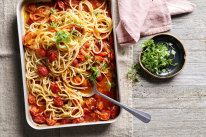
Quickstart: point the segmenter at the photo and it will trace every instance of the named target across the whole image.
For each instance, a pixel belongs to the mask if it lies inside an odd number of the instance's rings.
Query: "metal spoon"
[[[143,122],[146,123],[150,122],[151,118],[152,117],[148,114],[144,112],[142,112],[133,108],[131,108],[111,98],[97,91],[96,83],[95,82],[91,82],[93,83],[93,92],[89,95],[85,96],[88,97],[90,97],[94,95],[95,94],[97,94],[102,97],[108,100],[124,109],[135,116],[137,118]]]

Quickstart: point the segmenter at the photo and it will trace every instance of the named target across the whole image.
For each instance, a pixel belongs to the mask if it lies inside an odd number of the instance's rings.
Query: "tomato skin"
[[[56,93],[60,91],[60,89],[57,83],[52,83],[50,87],[50,88],[54,94],[55,93]]]
[[[28,99],[30,105],[35,105],[36,104],[36,100],[35,96],[34,96],[30,93],[29,92]]]
[[[115,118],[117,117],[119,111],[119,107],[115,105],[111,107],[110,110],[110,115],[111,113],[110,117],[114,119]]]
[[[108,56],[108,53],[106,52],[101,52],[97,55],[104,57]]]
[[[96,99],[92,97],[90,99],[89,97],[86,101],[86,104],[89,110],[93,110],[96,109]]]
[[[95,79],[99,82],[102,81],[103,77],[103,74],[100,75],[100,76]]]
[[[100,120],[105,121],[109,120],[110,116],[110,111],[106,110],[104,110],[98,115]]]
[[[36,5],[35,4],[31,4],[27,7],[26,11],[30,12],[31,13],[35,13],[36,9]]]
[[[47,57],[49,58],[49,62],[51,62],[57,59],[58,57],[58,52],[54,50],[49,50],[47,53]]]
[[[27,24],[30,25],[33,23],[33,20],[29,17],[27,21]]]
[[[40,81],[35,81],[35,84],[40,84]]]
[[[47,124],[50,126],[52,126],[56,124],[57,120],[47,118],[45,119]]]
[[[83,55],[79,55],[78,54],[77,59],[79,62],[84,62],[85,60],[85,56]]]
[[[44,77],[48,75],[49,73],[49,71],[46,66],[43,65],[37,68],[40,75]]]
[[[72,124],[79,123],[83,123],[84,122],[84,118],[82,117],[78,118],[77,118],[72,121]]]
[[[40,111],[38,106],[36,105],[32,105],[30,109],[30,112],[32,116],[37,116],[38,115]]]
[[[62,124],[68,124],[72,123],[72,120],[71,120],[67,118],[63,119],[59,122]]]
[[[59,8],[64,9],[65,5],[63,2],[64,1],[58,0],[57,1],[57,5],[58,3]]]
[[[44,49],[39,49],[38,48],[37,53],[40,57],[46,57],[47,53],[48,52]]]
[[[64,104],[61,98],[59,97],[55,97],[54,100],[54,105],[58,107],[62,107]]]
[[[45,117],[41,114],[37,114],[37,115],[32,117],[33,121],[37,123],[42,124],[46,123]]]

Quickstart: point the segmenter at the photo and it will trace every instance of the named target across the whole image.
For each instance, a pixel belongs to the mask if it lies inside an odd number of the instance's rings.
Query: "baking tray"
[[[121,114],[121,109],[120,107],[120,112],[118,116],[114,119],[106,121],[91,122],[85,123],[71,124],[57,125],[51,126],[36,124],[38,123],[33,122],[32,118],[29,112],[28,95],[27,87],[26,83],[25,70],[25,65],[24,50],[22,40],[23,35],[25,34],[24,23],[24,16],[23,12],[24,6],[30,3],[45,2],[49,2],[52,0],[20,0],[17,6],[17,19],[18,29],[19,41],[19,45],[21,61],[22,74],[23,86],[24,94],[25,112],[27,122],[32,128],[40,130],[45,129],[60,128],[67,127],[71,127],[89,125],[108,124],[115,122],[120,116]],[[114,11],[114,5],[113,0],[108,0],[110,7],[112,16],[113,24],[113,29],[114,43],[115,57],[116,61],[116,65],[117,71],[116,69],[117,77],[117,86],[116,88],[117,100],[121,102],[120,85],[119,72],[119,68],[117,50],[117,46],[116,34],[114,28],[115,28]]]

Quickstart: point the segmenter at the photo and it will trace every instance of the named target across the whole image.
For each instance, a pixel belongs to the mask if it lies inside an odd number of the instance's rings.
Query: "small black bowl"
[[[169,34],[162,33],[160,34],[154,35],[153,37],[149,39],[149,40],[153,39],[155,44],[166,43],[164,42],[171,43],[172,43],[172,46],[175,51],[176,51],[175,57],[173,61],[174,62],[179,64],[176,66],[174,66],[170,65],[169,67],[170,71],[169,72],[165,72],[160,74],[155,73],[151,73],[150,71],[146,69],[142,63],[142,54],[145,49],[146,48],[142,48],[142,50],[140,54],[139,55],[139,63],[143,70],[144,70],[150,75],[154,77],[163,79],[167,78],[171,78],[178,74],[183,68],[185,64],[186,60],[186,53],[183,44],[175,37]]]

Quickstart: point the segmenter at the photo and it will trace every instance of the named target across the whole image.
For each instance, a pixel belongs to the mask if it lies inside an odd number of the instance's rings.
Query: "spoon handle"
[[[151,118],[152,117],[148,114],[144,112],[134,109],[122,104],[119,102],[101,93],[97,91],[97,94],[108,100],[117,105],[123,108],[132,114],[137,118],[143,122],[146,123],[150,122]]]

